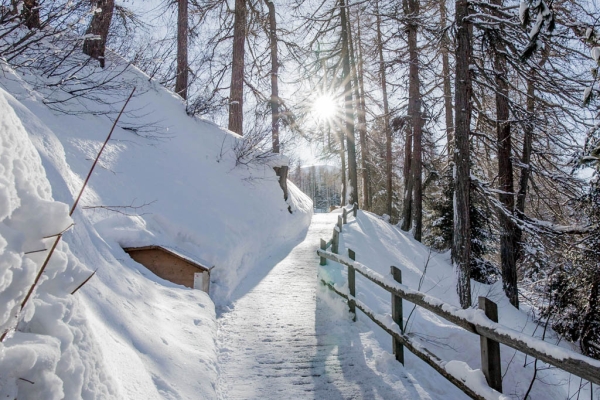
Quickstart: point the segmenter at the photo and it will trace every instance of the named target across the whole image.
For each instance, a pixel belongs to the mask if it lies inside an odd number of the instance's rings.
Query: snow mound
[[[52,200],[51,187],[38,154],[21,122],[7,101],[7,94],[0,88],[0,333],[9,332],[5,341],[0,344],[0,398],[41,399],[81,398],[85,384],[94,385],[93,395],[99,398],[107,398],[116,392],[111,379],[97,379],[108,371],[97,349],[93,333],[82,314],[82,308],[77,296],[69,295],[91,272],[80,263],[65,242],[59,245],[37,287],[33,297],[21,312],[21,305],[46,257],[56,238],[42,239],[60,232],[72,223],[67,205]],[[16,324],[19,319],[19,326],[15,333]]]
[[[41,240],[69,226],[68,205],[72,204],[93,161],[132,86],[138,88],[109,142],[73,217],[75,226],[65,234],[35,294],[23,312],[23,321],[14,335],[0,345],[0,393],[11,398],[28,399],[113,399],[216,398],[217,373],[215,302],[229,304],[233,292],[253,271],[273,254],[292,248],[305,235],[312,213],[312,202],[292,184],[288,182],[289,198],[285,201],[272,166],[254,162],[242,138],[209,122],[187,116],[182,101],[131,66],[118,66],[126,70],[114,79],[116,89],[95,94],[100,103],[81,97],[60,104],[61,113],[48,107],[40,76],[21,75],[2,63],[0,104],[0,323],[3,330],[12,324],[20,303],[44,259],[45,252],[24,254],[50,246],[53,239]],[[207,294],[165,281],[131,259],[121,248],[160,244],[214,268],[211,275],[211,299]],[[95,276],[74,295],[69,294],[95,270]],[[93,73],[110,74],[112,65]],[[286,161],[280,156],[278,166]]]
[[[456,277],[449,259],[449,254],[433,252],[404,232],[377,216],[360,210],[356,219],[350,217],[340,236],[339,253],[346,255],[349,248],[356,252],[356,260],[391,280],[390,266],[401,268],[403,284],[459,308],[460,304],[456,291]],[[405,300],[402,307],[406,332],[441,359],[447,361],[446,368],[478,388],[483,395],[486,387],[482,382],[479,337],[464,330],[428,311],[415,307]],[[497,303],[500,324],[529,336],[544,338],[548,342],[574,350],[574,346],[565,342],[561,342],[555,332],[538,324],[532,316],[532,310],[523,304],[520,311],[511,306],[503,292],[501,281],[489,286],[471,281],[473,306],[477,307],[478,296],[484,296]],[[505,398],[523,399],[534,376],[534,359],[501,344],[501,355],[503,379],[503,391]],[[537,378],[532,386],[530,394],[532,399],[562,399],[572,397],[579,389],[579,377],[576,384],[568,385],[572,378],[565,372],[537,362]],[[466,396],[415,356],[405,351],[406,371],[416,377],[425,390],[435,398],[466,398]],[[390,293],[357,274],[356,283],[356,298],[378,314],[391,319]],[[328,262],[327,266],[320,269],[320,277],[340,288],[347,287],[346,268],[340,268],[338,263]],[[391,337],[363,315],[358,315],[359,326],[374,333],[382,347],[391,353]],[[590,398],[589,383],[581,388],[581,397]],[[597,392],[593,398],[600,398]]]

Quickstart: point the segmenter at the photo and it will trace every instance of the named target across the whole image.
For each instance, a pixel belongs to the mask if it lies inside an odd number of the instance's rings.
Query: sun
[[[322,94],[316,98],[313,104],[313,111],[320,119],[329,120],[334,117],[338,110],[335,100],[332,95],[326,94]]]

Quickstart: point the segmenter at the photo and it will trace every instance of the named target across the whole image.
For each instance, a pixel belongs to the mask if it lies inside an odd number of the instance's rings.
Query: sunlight
[[[317,97],[313,105],[313,110],[318,117],[322,119],[328,120],[333,118],[337,111],[337,106],[333,97],[327,94],[324,94]]]

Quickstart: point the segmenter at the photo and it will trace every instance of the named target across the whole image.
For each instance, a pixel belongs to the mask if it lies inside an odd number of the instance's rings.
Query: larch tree
[[[393,200],[393,182],[392,159],[392,133],[390,123],[390,114],[388,98],[386,70],[385,61],[383,51],[383,41],[381,27],[381,15],[379,11],[379,0],[375,0],[376,27],[376,42],[378,61],[378,68],[380,84],[382,92],[383,114],[383,119],[385,138],[385,170],[386,204],[386,213],[393,219],[393,210],[392,206]]]
[[[177,38],[177,62],[176,75],[175,92],[181,96],[185,100],[187,99],[188,79],[188,72],[189,68],[188,63],[188,0],[178,0]]]
[[[406,146],[412,148],[404,153],[407,157],[410,155],[409,169],[404,194],[404,203],[401,228],[407,232],[411,227],[414,220],[414,238],[420,241],[422,236],[422,138],[423,119],[422,115],[419,70],[419,60],[418,37],[420,4],[418,0],[403,0],[403,7],[406,20],[406,30],[408,38],[409,76],[409,93],[408,112],[410,134],[407,134]]]
[[[515,201],[513,175],[512,156],[512,145],[511,124],[509,110],[509,80],[506,54],[507,50],[502,37],[503,31],[501,27],[494,32],[492,47],[495,76],[495,94],[496,124],[499,200],[502,206],[498,211],[498,218],[500,222],[500,257],[504,291],[512,305],[518,308],[519,304],[517,282],[517,227],[513,219]],[[493,0],[492,4],[501,9],[504,5],[502,0]],[[503,18],[494,11],[494,15],[498,20]]]
[[[348,175],[350,187],[348,201],[349,205],[358,202],[358,186],[357,163],[356,150],[355,127],[355,113],[353,97],[352,78],[350,55],[348,11],[345,0],[339,0],[341,32],[342,51],[341,53],[342,61],[342,82],[344,86],[344,99],[345,119],[344,124],[347,143],[348,169]]]
[[[271,110],[272,151],[275,153],[280,153],[279,127],[280,123],[280,113],[279,109],[280,103],[278,85],[278,72],[279,68],[277,36],[277,27],[275,10],[275,6],[272,0],[264,0],[268,8],[269,17],[269,42],[271,61],[271,69],[270,73],[271,81],[271,96],[270,100]]]
[[[359,16],[356,19],[357,32],[356,39],[356,46],[354,45],[355,41],[352,32],[351,13],[347,13],[349,26],[348,32],[350,48],[351,71],[353,79],[354,106],[356,111],[358,124],[357,129],[359,133],[360,149],[362,187],[363,193],[362,208],[367,210],[370,209],[369,170],[368,160],[369,152],[367,142],[367,132],[366,109],[364,90],[364,81],[362,71],[363,62],[362,57],[362,50],[360,20]]]
[[[229,120],[228,129],[241,135],[243,134],[243,105],[244,83],[244,69],[245,65],[244,60],[245,53],[246,31],[247,9],[246,0],[235,0],[233,43],[232,60],[231,80],[229,102]]]
[[[470,66],[472,47],[470,24],[468,18],[470,13],[468,0],[456,0],[455,5],[455,22],[457,27],[456,38],[455,67],[455,129],[454,138],[455,142],[454,165],[454,223],[452,253],[452,259],[457,277],[457,290],[460,303],[463,308],[471,307],[470,263],[471,251],[471,231],[469,210],[470,206],[470,155],[469,142],[471,118],[471,96],[472,90]]]

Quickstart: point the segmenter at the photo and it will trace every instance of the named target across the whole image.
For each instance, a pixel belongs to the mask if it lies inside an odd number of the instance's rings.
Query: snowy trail
[[[271,269],[264,279],[236,302],[232,310],[220,315],[218,336],[220,373],[218,391],[220,399],[403,399],[430,398],[419,385],[402,373],[391,382],[372,369],[373,363],[365,360],[364,339],[345,312],[329,307],[336,302],[326,300],[327,296],[316,283],[318,260],[316,252],[320,237],[328,238],[338,214],[315,214],[306,238],[284,259]],[[373,352],[371,343],[369,353]]]

